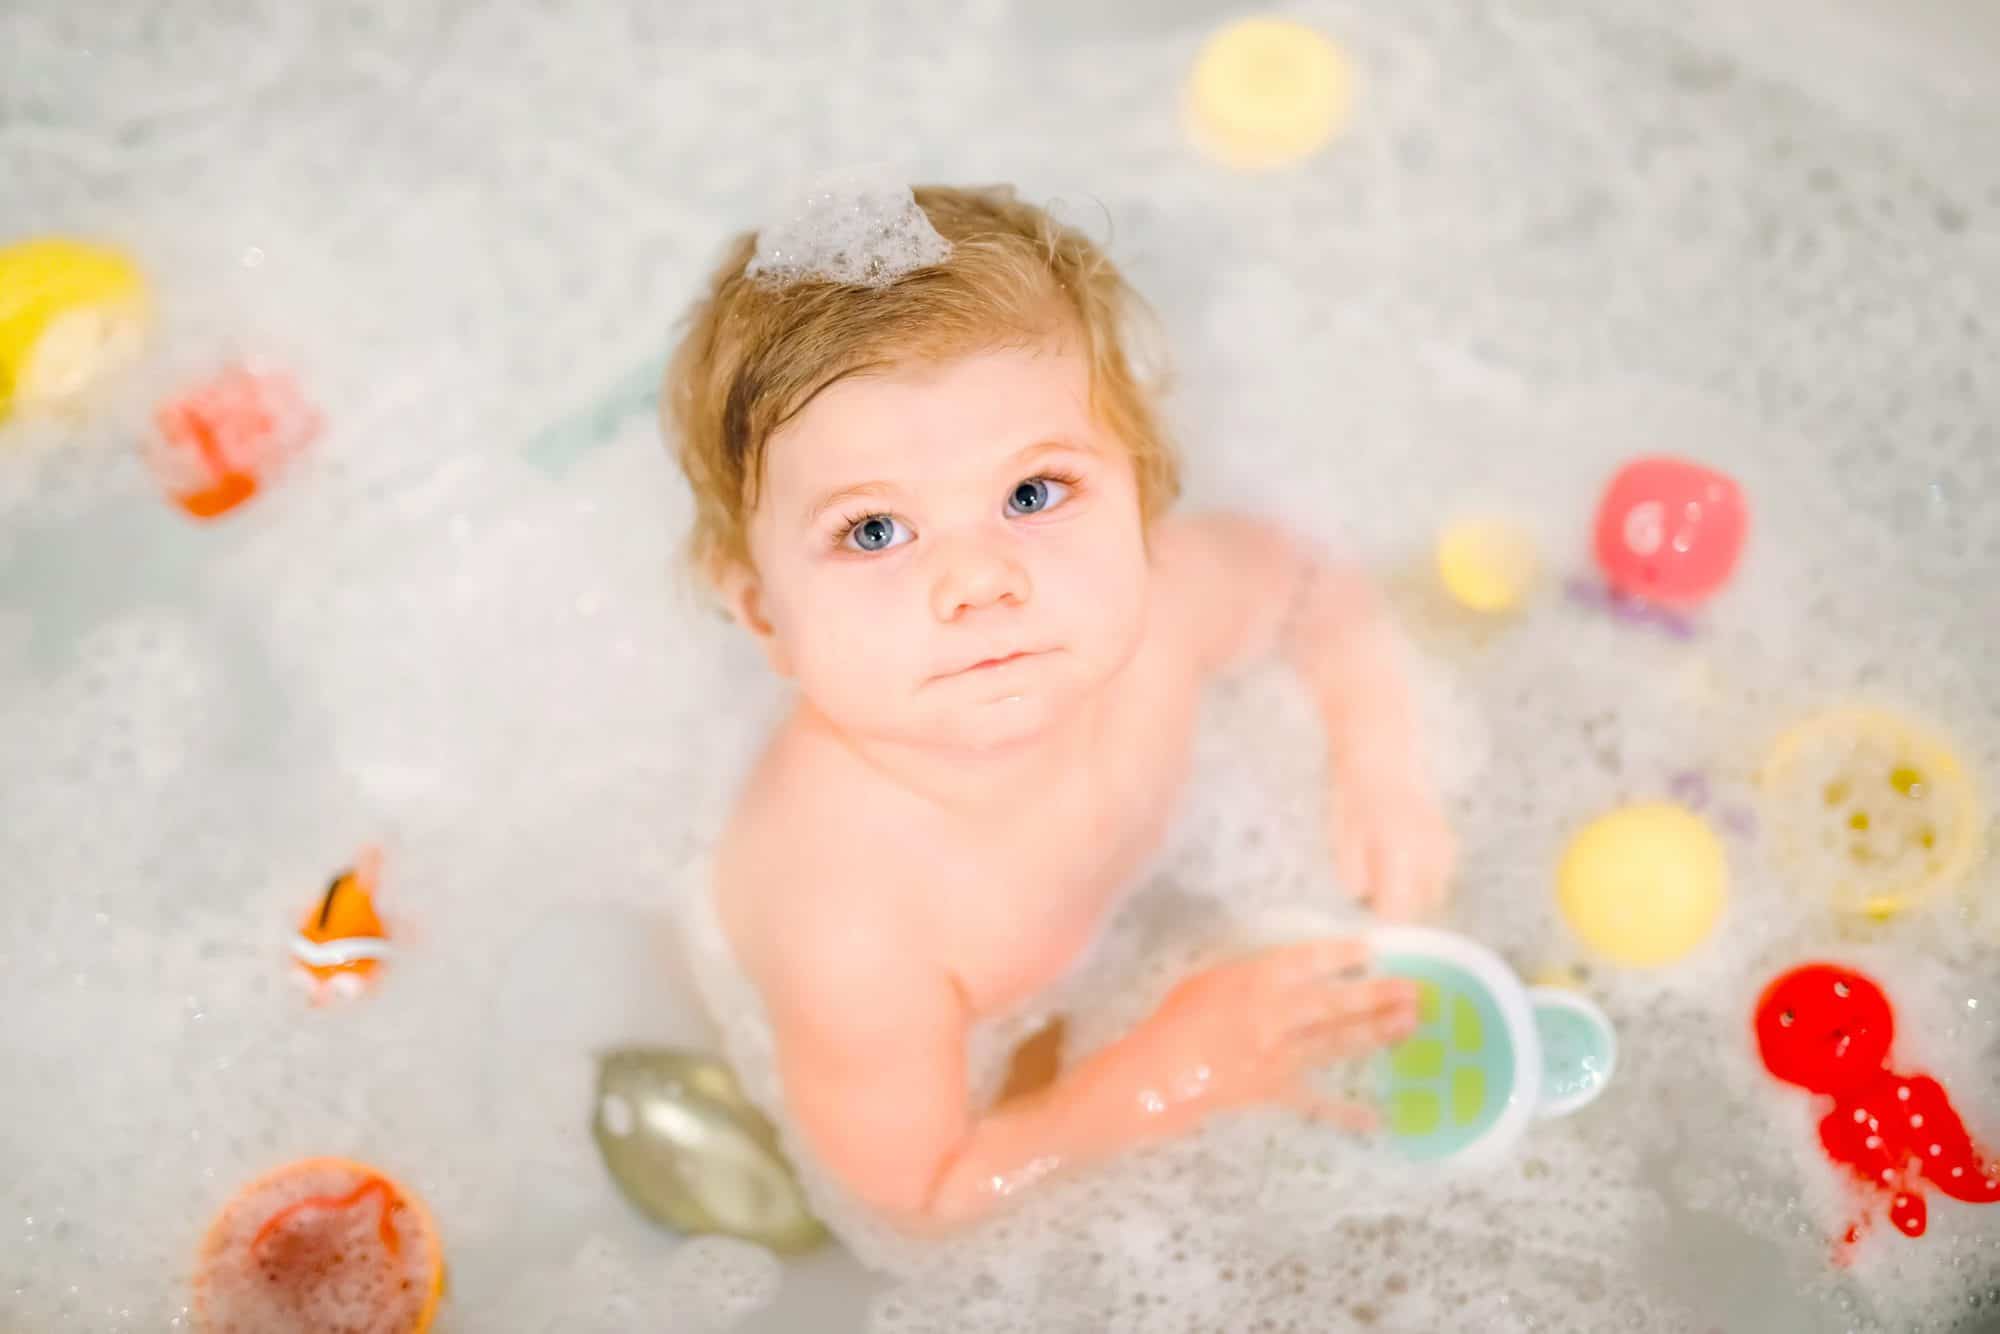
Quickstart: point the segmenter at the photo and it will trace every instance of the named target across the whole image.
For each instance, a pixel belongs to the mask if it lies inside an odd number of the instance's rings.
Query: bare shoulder
[[[1211,584],[1261,572],[1271,577],[1285,573],[1299,559],[1299,544],[1277,521],[1237,512],[1176,513],[1158,520],[1150,536],[1160,578],[1186,584]]]
[[[781,732],[755,770],[726,831],[716,861],[717,908],[732,948],[773,1008],[817,1009],[817,1002],[861,988],[888,986],[932,952],[924,948],[923,923],[908,911],[913,887],[905,883],[908,859],[889,855],[899,794],[882,788],[844,752],[787,730]]]
[[[1302,552],[1298,543],[1276,522],[1238,513],[1217,512],[1166,516],[1156,524],[1150,538],[1160,601],[1180,633],[1186,634],[1199,661],[1209,670],[1221,669],[1269,650],[1295,592],[1302,567]]]

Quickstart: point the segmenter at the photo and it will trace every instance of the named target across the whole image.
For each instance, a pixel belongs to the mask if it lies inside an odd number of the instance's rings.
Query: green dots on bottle
[[[1437,1094],[1426,1088],[1396,1088],[1390,1099],[1389,1122],[1392,1133],[1406,1137],[1425,1137],[1438,1129],[1442,1119],[1442,1108]]]
[[[1484,1073],[1478,1066],[1462,1066],[1453,1071],[1451,1081],[1451,1119],[1456,1126],[1470,1126],[1486,1108],[1486,1082]]]
[[[1405,1042],[1394,1049],[1391,1056],[1393,1074],[1401,1079],[1416,1080],[1436,1079],[1444,1073],[1446,1054],[1444,1043],[1434,1038],[1419,1037]]]
[[[1377,1058],[1385,1127],[1404,1155],[1419,1162],[1447,1158],[1467,1148],[1490,1130],[1505,1110],[1514,1081],[1514,1048],[1504,1015],[1479,977],[1445,960],[1391,955],[1379,961],[1385,973],[1406,978],[1417,984],[1419,1024],[1413,1033]]]
[[[1440,997],[1438,987],[1432,982],[1425,981],[1418,984],[1418,995],[1419,1005],[1418,1016],[1420,1025],[1428,1026],[1435,1023],[1438,1019],[1440,1007]]]
[[[1462,994],[1453,996],[1451,1034],[1453,1048],[1460,1053],[1470,1055],[1478,1053],[1482,1048],[1484,1040],[1483,1026],[1478,1011],[1468,997]]]

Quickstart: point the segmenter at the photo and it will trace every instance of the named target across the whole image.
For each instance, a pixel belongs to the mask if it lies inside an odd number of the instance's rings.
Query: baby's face
[[[987,352],[940,364],[917,363],[840,380],[823,391],[769,441],[759,502],[749,524],[755,615],[772,660],[833,723],[852,733],[909,744],[993,747],[1028,739],[1063,721],[1127,662],[1140,634],[1149,575],[1141,510],[1129,449],[1089,411],[1089,366],[1075,350],[1055,345]]]

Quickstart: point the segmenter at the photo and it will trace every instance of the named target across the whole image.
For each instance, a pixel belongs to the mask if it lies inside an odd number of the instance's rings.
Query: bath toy
[[[1695,636],[1695,625],[1689,617],[1670,607],[1662,606],[1616,592],[1590,578],[1573,578],[1566,581],[1564,588],[1567,598],[1573,603],[1608,613],[1621,623],[1655,629],[1676,640],[1687,641]]]
[[[1526,987],[1497,954],[1463,937],[1430,928],[1386,927],[1369,933],[1374,968],[1381,974],[1412,979],[1421,989],[1419,1029],[1376,1059],[1376,1075],[1389,1138],[1401,1155],[1416,1161],[1487,1162],[1505,1153],[1534,1118],[1567,1115],[1594,1100],[1615,1073],[1616,1032],[1601,1011],[1583,995],[1567,988]]]
[[[1748,528],[1747,507],[1736,483],[1723,474],[1684,460],[1655,457],[1638,459],[1622,468],[1609,483],[1598,508],[1595,535],[1596,558],[1612,590],[1625,596],[1672,604],[1694,604],[1709,597],[1727,581],[1741,554]]]
[[[1190,134],[1200,146],[1226,165],[1249,170],[1280,168],[1308,157],[1336,133],[1348,116],[1353,80],[1340,50],[1321,33],[1302,24],[1273,18],[1254,18],[1235,23],[1212,36],[1199,51],[1187,89],[1184,114]]]
[[[1502,613],[1519,606],[1532,586],[1538,565],[1533,541],[1527,533],[1505,521],[1476,519],[1453,522],[1442,531],[1436,544],[1435,561],[1440,581],[1456,603],[1481,613]]]
[[[1770,748],[1759,774],[1767,823],[1776,831],[1783,852],[1814,893],[1825,893],[1839,910],[1885,920],[1959,884],[1980,855],[1985,817],[1980,797],[1964,763],[1946,741],[1922,725],[1885,710],[1846,705],[1807,718],[1782,734]]]
[[[714,1058],[674,1049],[640,1048],[609,1052],[601,1058],[592,1135],[619,1191],[646,1216],[682,1232],[726,1234],[753,1241],[785,1254],[807,1251],[826,1239],[782,1153],[775,1129],[741,1091],[729,1069]]]
[[[137,267],[125,256],[112,249],[64,238],[45,238],[0,247],[0,420],[13,408],[48,404],[72,397],[95,380],[133,358],[142,344],[147,312],[146,285]]]
[[[1922,1236],[1927,1226],[1927,1205],[1919,1183],[1927,1183],[1953,1199],[1976,1204],[2000,1204],[2000,1166],[1980,1154],[1942,1086],[1930,1076],[1898,1073],[1888,1068],[1895,1020],[1883,989],[1861,973],[1830,963],[1809,963],[1781,975],[1764,990],[1755,1010],[1754,1029],[1761,1060],[1771,1075],[1832,1102],[1818,1129],[1822,1148],[1835,1164],[1846,1168],[1876,1203],[1886,1198],[1892,1225],[1910,1237]],[[1869,1223],[1866,1215],[1842,1236],[1847,1246],[1857,1242]]]
[[[1726,896],[1728,875],[1724,847],[1703,819],[1679,805],[1659,803],[1623,807],[1590,822],[1571,839],[1557,870],[1558,903],[1567,921],[1589,947],[1614,962],[1632,966],[1655,966],[1673,962],[1696,948],[1717,924]]]
[[[1673,775],[1669,783],[1668,792],[1673,799],[1691,810],[1698,812],[1707,810],[1711,803],[1711,788],[1707,775],[1697,770],[1686,770]],[[1733,803],[1719,806],[1716,817],[1725,832],[1742,837],[1752,837],[1756,831],[1756,822],[1753,814],[1748,810]]]
[[[260,371],[234,364],[216,376],[160,404],[154,416],[160,436],[151,453],[155,471],[174,500],[192,517],[212,519],[250,499],[281,464],[311,441],[322,425],[318,412],[305,401],[292,377],[280,371]]]
[[[563,416],[537,433],[524,447],[523,454],[529,463],[551,477],[561,477],[580,459],[610,442],[628,423],[651,418],[657,413],[662,370],[658,359],[650,359],[638,365],[577,412]]]
[[[361,1163],[330,1157],[293,1162],[243,1187],[222,1209],[201,1244],[193,1284],[195,1327],[207,1334],[268,1334],[279,1330],[310,1334],[337,1331],[367,1331],[371,1334],[421,1334],[430,1327],[444,1291],[444,1267],[438,1230],[420,1200],[386,1175]]]
[[[355,996],[373,979],[390,950],[388,932],[374,910],[374,895],[379,882],[380,854],[370,849],[359,858],[354,867],[336,875],[313,908],[303,918],[289,948],[301,978],[312,990],[316,1001],[331,996],[345,998]]]
[[[1587,974],[1581,966],[1573,964],[1549,964],[1540,968],[1528,979],[1531,987],[1582,992],[1586,986]]]

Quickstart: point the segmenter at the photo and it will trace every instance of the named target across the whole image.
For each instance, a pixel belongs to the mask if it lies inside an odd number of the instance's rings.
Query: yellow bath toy
[[[137,267],[118,251],[64,238],[43,238],[0,248],[0,419],[14,409],[68,399],[103,374],[130,360],[140,347],[146,318],[146,285]]]
[[[1581,992],[1586,991],[1586,979],[1581,969],[1572,965],[1550,965],[1544,967],[1529,978],[1529,985],[1545,989]]]
[[[1782,734],[1773,745],[1758,776],[1767,814],[1783,854],[1801,874],[1807,891],[1827,895],[1840,910],[1884,920],[1960,883],[1980,855],[1984,817],[1978,791],[1963,762],[1946,741],[1920,724],[1885,710],[1849,705],[1811,716]]]
[[[1209,38],[1198,55],[1187,89],[1186,114],[1189,132],[1202,147],[1227,165],[1250,170],[1271,169],[1300,161],[1321,147],[1346,122],[1354,82],[1345,58],[1332,42],[1309,26],[1274,18],[1252,18],[1233,24]]]
[[[1561,860],[1557,877],[1558,903],[1568,923],[1590,948],[1613,962],[1631,966],[1657,966],[1676,961],[1697,947],[1714,928],[1725,903],[1728,875],[1723,845],[1704,820],[1679,805],[1659,803],[1622,807],[1589,823],[1572,839]]]
[[[1519,606],[1533,584],[1538,564],[1534,543],[1525,531],[1501,519],[1467,519],[1448,524],[1439,535],[1435,552],[1436,567],[1441,582],[1455,603],[1481,613],[1503,613]]]

